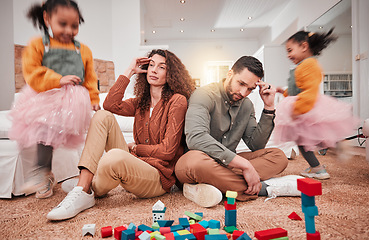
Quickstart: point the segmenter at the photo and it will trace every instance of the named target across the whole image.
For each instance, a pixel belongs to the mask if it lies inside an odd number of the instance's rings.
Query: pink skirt
[[[85,137],[92,115],[90,97],[87,89],[82,86],[77,86],[67,85],[60,88],[56,88],[45,92],[38,93],[28,86],[24,87],[13,107],[9,115],[12,121],[12,126],[9,132],[9,139],[17,141],[20,148],[25,148],[40,143],[52,146],[55,148],[62,146],[69,148],[77,148],[80,144],[84,143]]]
[[[290,96],[283,99],[277,106],[276,111],[275,126],[273,139],[275,139],[277,143],[293,141],[299,146],[304,146],[305,151],[312,151],[332,147],[336,147],[336,143],[353,134],[359,120],[352,116],[352,105],[336,100],[335,98],[323,95],[320,95],[313,108],[307,113],[297,116],[296,119],[292,119],[291,116],[297,96]]]

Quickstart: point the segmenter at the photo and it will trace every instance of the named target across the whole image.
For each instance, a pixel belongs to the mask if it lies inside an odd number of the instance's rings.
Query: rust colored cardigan
[[[160,175],[162,186],[165,191],[169,192],[171,187],[175,182],[174,168],[175,164],[184,151],[184,147],[181,143],[183,134],[185,116],[187,109],[187,100],[183,95],[175,94],[166,103],[161,99],[154,108],[151,117],[148,109],[143,116],[138,108],[138,102],[136,98],[131,98],[123,101],[124,93],[129,82],[127,77],[120,75],[117,80],[110,90],[103,104],[104,109],[116,114],[124,116],[134,116],[133,136],[136,144],[135,152],[137,157],[158,169]]]

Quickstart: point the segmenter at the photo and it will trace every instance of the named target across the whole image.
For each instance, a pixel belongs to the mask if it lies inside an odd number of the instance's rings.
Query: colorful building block
[[[157,224],[158,223],[160,227],[168,227],[172,226],[172,225],[174,222],[174,220],[157,220]]]
[[[317,230],[315,233],[306,233],[307,237],[307,240],[319,240],[321,239],[320,234]]]
[[[176,236],[176,240],[196,240],[196,238],[193,234],[189,233],[191,234],[181,235],[177,237]]]
[[[181,230],[182,230],[185,228],[181,225],[172,225],[174,226],[170,226],[171,232],[175,232]]]
[[[203,212],[195,212],[195,214],[201,216],[203,219]]]
[[[136,226],[134,223],[130,223],[128,227],[126,228],[129,229],[130,229],[135,231],[137,227]]]
[[[289,240],[289,239],[286,235],[286,237],[275,238],[271,240]]]
[[[196,222],[194,219],[190,219],[189,222],[190,225],[193,224],[197,223]]]
[[[101,230],[101,237],[103,238],[112,236],[113,232],[112,226],[105,226],[107,227],[102,227]]]
[[[179,218],[179,224],[183,226],[185,228],[190,226],[189,222],[187,218]]]
[[[176,232],[180,235],[186,235],[192,233],[187,230],[181,230]]]
[[[287,231],[285,229],[281,228],[272,228],[274,229],[269,229],[260,231],[256,231],[254,234],[255,237],[259,240],[269,240],[275,238],[284,237],[288,235]]]
[[[164,235],[166,239],[167,240],[175,240],[174,233],[170,232],[171,233],[164,234]]]
[[[315,203],[315,196],[309,196],[303,193],[301,193],[301,199],[302,205],[307,206],[313,206],[317,205]]]
[[[318,207],[316,206],[306,206],[302,205],[302,211],[305,215],[310,216],[317,216],[319,215],[318,211]]]
[[[239,237],[244,233],[244,231],[234,230],[232,234],[232,239],[235,240]]]
[[[237,226],[237,210],[225,210],[225,226]]]
[[[321,182],[318,181],[310,178],[299,178],[301,179],[297,179],[297,189],[308,196],[311,196],[322,195],[322,187]]]
[[[235,198],[233,199],[237,198],[238,194],[237,192],[233,191],[226,191],[226,197],[229,198]]]
[[[228,197],[227,199],[227,203],[231,205],[235,204],[236,202],[235,198],[230,198]]]
[[[138,237],[140,240],[150,240],[151,238],[150,234],[147,232],[145,231],[141,233]]]
[[[220,229],[209,229],[207,230],[209,235],[220,234]]]
[[[137,230],[136,232],[135,230],[135,239],[139,239],[137,238],[144,232],[142,231]]]
[[[153,223],[157,221],[158,220],[163,220],[165,218],[165,214],[166,208],[163,203],[159,200],[153,205],[152,209],[153,217]]]
[[[121,236],[121,240],[135,240],[135,230],[129,229],[122,231]]]
[[[118,240],[121,240],[121,235],[122,231],[127,230],[127,228],[123,226],[119,226],[119,227],[114,228],[114,238]]]
[[[315,225],[314,216],[309,216],[305,214],[305,224],[306,232],[309,233],[314,234],[316,232]]]
[[[203,220],[199,222],[197,222],[205,228],[208,228],[209,226],[208,221],[204,220]]]
[[[164,240],[167,238],[165,236],[158,234],[156,236],[155,234],[155,239],[158,240]]]
[[[153,230],[156,230],[160,228],[159,224],[158,224],[156,220],[152,225],[153,226],[151,226]]]
[[[169,227],[160,227],[160,229],[159,230],[162,235],[167,234],[165,233],[170,233],[171,232],[171,228]]]
[[[152,233],[153,229],[152,228],[146,225],[142,224],[140,225],[136,228],[140,231],[151,231]]]
[[[85,224],[82,229],[82,236],[85,236],[87,234],[91,234],[93,236],[95,235],[96,227],[96,225],[94,224]]]
[[[198,215],[188,211],[185,211],[185,215],[186,215],[191,218],[198,221],[202,220],[202,217]]]
[[[248,234],[244,233],[237,239],[240,240],[252,240],[249,236]]]
[[[211,219],[211,220],[208,221],[209,227],[209,228],[216,229],[220,229],[220,221]]]
[[[228,226],[224,227],[224,229],[227,233],[231,233],[231,234],[236,230],[238,230],[235,226],[231,225],[233,226]]]
[[[228,239],[227,235],[223,234],[216,234],[214,235],[205,235],[205,240],[228,240]]]
[[[287,217],[293,220],[302,220],[302,218],[295,212],[293,212]]]
[[[234,204],[229,204],[227,200],[225,200],[224,203],[225,209],[228,210],[236,210],[237,205],[236,201]]]

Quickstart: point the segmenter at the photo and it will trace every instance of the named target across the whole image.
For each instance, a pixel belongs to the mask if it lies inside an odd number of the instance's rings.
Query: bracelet
[[[137,147],[136,143],[135,145],[133,145],[131,149],[133,153],[134,152],[135,154],[135,148]]]
[[[269,110],[263,109],[263,113],[268,114],[275,114],[276,110],[275,109],[273,110]]]

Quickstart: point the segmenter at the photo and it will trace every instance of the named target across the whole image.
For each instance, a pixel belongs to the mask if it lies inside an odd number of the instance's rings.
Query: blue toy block
[[[188,234],[176,236],[175,237],[176,240],[187,240],[185,239],[190,240],[197,240],[195,236],[191,233],[189,234]]]
[[[244,233],[239,237],[238,236],[237,240],[253,240],[245,233]]]
[[[308,233],[312,233],[312,234],[316,232],[315,225],[314,216],[309,216],[305,215],[305,224],[306,232]]]
[[[236,202],[235,198],[233,198],[227,197],[227,203],[231,205],[235,204],[235,200]]]
[[[174,222],[174,220],[157,220],[156,222],[158,223],[160,227],[168,227],[172,226],[172,225]]]
[[[137,227],[136,226],[134,223],[130,223],[127,229],[134,230],[135,231]]]
[[[188,211],[184,211],[186,212],[184,214],[193,219],[198,221],[202,220],[202,217],[201,216]]]
[[[179,224],[183,226],[185,228],[190,226],[189,222],[187,218],[179,218]]]
[[[316,216],[320,215],[319,214],[318,211],[318,207],[316,206],[306,206],[302,205],[302,212],[306,215],[311,217]]]
[[[225,226],[236,226],[237,224],[237,210],[225,210]]]
[[[177,237],[181,235],[177,232],[173,232],[174,237],[176,238]]]
[[[315,196],[309,196],[303,193],[301,193],[301,199],[302,205],[307,206],[315,206]]]
[[[223,234],[215,234],[211,235],[205,235],[205,240],[228,240],[227,235]]]
[[[170,226],[171,232],[175,232],[181,230],[182,230],[185,228],[181,225],[172,225],[174,226]]]
[[[195,214],[200,216],[203,217],[203,212],[195,212]]]
[[[142,224],[138,226],[138,230],[141,231],[145,232],[143,231],[149,231],[153,232],[153,229],[150,227],[146,225]]]
[[[209,228],[214,229],[220,229],[220,221],[211,219],[211,220],[208,221]]]
[[[209,228],[209,226],[208,221],[204,220],[203,220],[199,222],[198,223],[205,228]]]
[[[135,240],[135,231],[130,229],[128,229],[123,231],[122,230],[121,236],[121,240]]]

